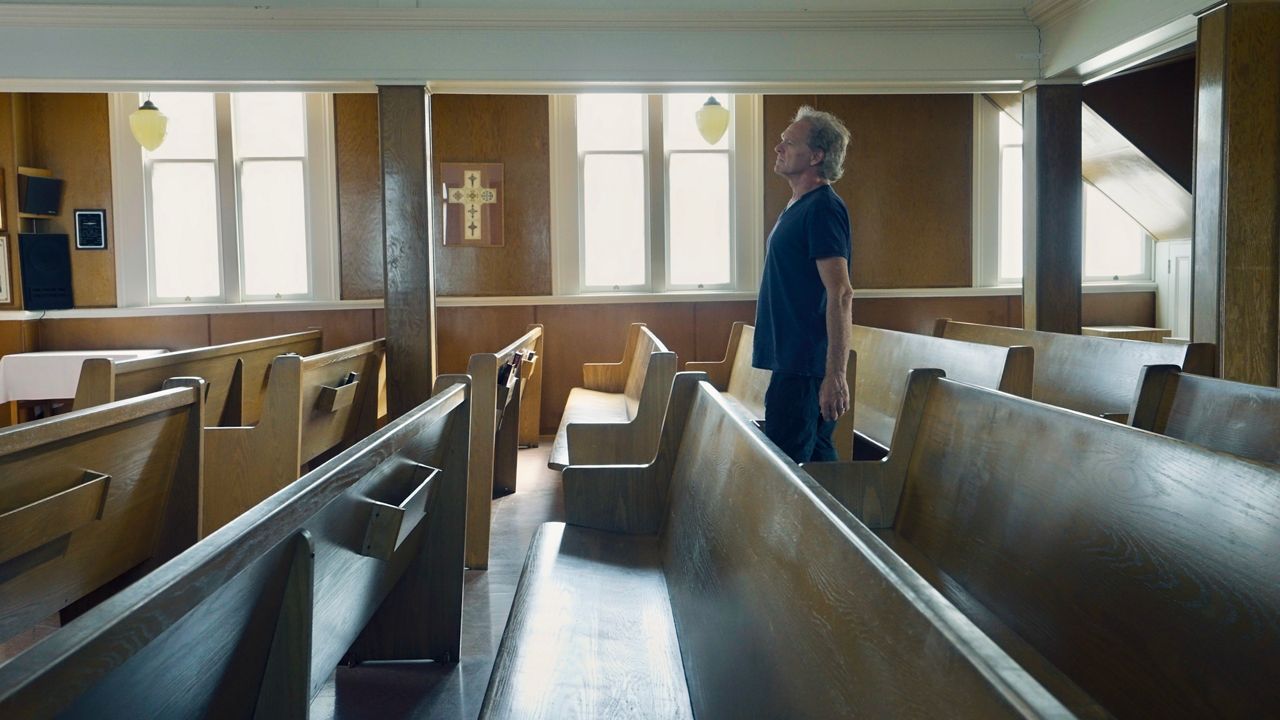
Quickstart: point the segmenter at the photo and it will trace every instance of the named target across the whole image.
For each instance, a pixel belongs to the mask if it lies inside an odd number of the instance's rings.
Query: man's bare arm
[[[816,260],[817,268],[827,293],[826,321],[828,344],[825,371],[819,394],[821,415],[825,420],[833,421],[849,410],[850,396],[846,375],[847,358],[851,348],[851,316],[853,293],[849,276],[847,260],[838,256]]]

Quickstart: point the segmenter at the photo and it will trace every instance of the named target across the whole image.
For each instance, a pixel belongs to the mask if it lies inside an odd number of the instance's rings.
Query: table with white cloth
[[[53,401],[74,398],[84,360],[91,358],[107,358],[116,361],[155,356],[167,351],[160,349],[126,349],[122,350],[88,350],[15,353],[0,357],[0,425],[6,418],[11,423],[17,421],[17,402],[22,401]]]

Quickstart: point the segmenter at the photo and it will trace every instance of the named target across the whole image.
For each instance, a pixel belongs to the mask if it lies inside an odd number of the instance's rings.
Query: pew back
[[[833,465],[812,467],[827,487],[881,530],[883,537],[907,556],[921,555],[944,593],[962,608],[979,606],[996,620],[1116,717],[1262,717],[1280,708],[1280,691],[1272,678],[1280,626],[1280,555],[1280,474],[1275,469],[1092,417],[922,374],[912,379],[920,401],[903,421],[910,432],[896,439],[888,463],[852,463],[844,478],[822,477]]]
[[[981,386],[1028,397],[1032,390],[1033,351],[1026,346],[1003,347],[854,325],[852,329],[852,348],[857,357],[856,371],[851,374],[852,408],[839,420],[833,437],[838,456],[843,459],[854,459],[854,445],[866,443],[874,456],[882,456],[890,444],[910,371],[917,368],[941,368],[950,377]]]
[[[73,407],[80,409],[156,391],[169,377],[186,376],[203,378],[206,383],[205,426],[250,424],[257,421],[268,369],[273,359],[282,353],[315,354],[321,350],[321,330],[302,332],[174,352],[152,357],[116,362],[106,359],[89,359],[83,365]]]
[[[1197,343],[1178,345],[1046,332],[959,322],[941,318],[934,329],[937,337],[1004,346],[1023,345],[1031,347],[1035,354],[1035,372],[1031,397],[1035,400],[1085,413],[1123,421],[1130,407],[1139,374],[1143,366],[1151,364],[1174,364],[1187,372],[1213,376],[1215,369],[1215,353],[1213,344]]]
[[[566,512],[569,522],[612,531],[651,533],[660,526],[661,561],[694,716],[706,717],[945,717],[1064,716],[1065,711],[990,641],[782,453],[696,373],[678,374],[658,454],[650,466],[570,467],[564,471]],[[659,523],[643,522],[638,513],[619,513],[622,505],[648,507],[663,517]]]
[[[1156,366],[1144,367],[1130,418],[1130,425],[1215,450],[1267,463],[1280,465],[1280,389],[1235,382],[1180,372],[1177,366]]]
[[[298,478],[301,466],[333,450],[344,448],[373,432],[377,423],[378,380],[385,351],[385,341],[381,339],[303,358],[293,354],[277,356],[271,364],[259,422],[254,426],[206,427],[206,484],[201,513],[201,536],[208,535],[271,494]]]
[[[13,635],[141,565],[155,566],[196,541],[197,498],[200,490],[202,390],[200,381],[191,378],[159,392],[0,430],[0,639]]]
[[[306,717],[309,702],[344,656],[354,661],[432,659],[457,662],[460,645],[463,533],[468,421],[465,376],[443,376],[434,397],[346,451],[0,668],[0,715],[7,717]]]

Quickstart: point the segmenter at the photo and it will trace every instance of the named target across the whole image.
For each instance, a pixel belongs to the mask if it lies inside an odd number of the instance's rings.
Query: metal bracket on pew
[[[335,386],[322,385],[316,403],[316,410],[320,412],[331,413],[351,405],[354,400],[359,382],[359,373],[350,372],[339,385]]]
[[[367,501],[370,506],[370,514],[361,553],[368,557],[389,561],[395,552],[426,515],[427,502],[430,496],[433,479],[441,470],[412,461],[415,470],[404,484],[410,484],[411,488],[402,501],[394,505],[371,499]]]
[[[112,476],[86,469],[80,482],[74,486],[0,515],[0,562],[5,562],[44,545],[85,525],[102,517]]]

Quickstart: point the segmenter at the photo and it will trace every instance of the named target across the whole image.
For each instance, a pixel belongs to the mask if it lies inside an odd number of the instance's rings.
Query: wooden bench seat
[[[959,322],[941,318],[936,324],[934,334],[939,337],[1002,346],[1024,345],[1033,348],[1035,355],[1035,375],[1030,397],[1038,401],[1121,422],[1126,422],[1141,369],[1150,364],[1174,364],[1186,372],[1210,376],[1215,374],[1215,347],[1205,343],[1169,344],[1055,333]]]
[[[875,459],[885,456],[891,441],[910,370],[917,368],[941,368],[952,378],[1021,396],[1029,396],[1032,388],[1033,350],[1024,346],[1002,347],[854,325],[851,332],[852,348],[857,360],[851,359],[847,376],[851,392],[851,408],[838,422],[832,440],[841,459]]]
[[[914,371],[889,457],[883,462],[813,463],[803,467],[972,619],[1075,713],[1082,716],[1255,718],[1274,715],[1280,704],[1280,688],[1274,681],[1276,650],[1280,645],[1280,529],[1280,470],[1067,410],[945,379],[935,370]]]
[[[460,647],[469,410],[465,376],[442,376],[431,398],[262,503],[137,582],[0,667],[0,718],[214,717],[302,718],[339,661],[430,659],[457,663]]]
[[[544,524],[531,547],[486,694],[481,718],[826,717],[1064,717],[1066,710],[785,456],[696,373],[677,374],[657,456],[645,466],[571,466],[564,471],[566,514],[571,526]]]
[[[523,428],[527,427],[530,414],[536,419],[540,414],[541,380],[540,364],[543,345],[543,325],[535,324],[523,335],[498,352],[471,354],[467,374],[471,377],[475,411],[472,418],[467,511],[467,567],[474,569],[488,568],[492,498],[516,491],[517,453]]]
[[[209,427],[205,429],[205,484],[201,516],[201,537],[208,535],[270,495],[298,479],[302,466],[334,451],[346,448],[376,430],[378,407],[378,380],[385,353],[385,340],[381,339],[304,357],[292,353],[273,358],[267,374],[259,420],[255,425]]]
[[[202,458],[201,434],[203,387],[198,379],[172,380],[166,390],[0,430],[0,640],[10,637],[112,583],[113,587],[168,559],[196,541]]]
[[[1153,365],[1143,369],[1130,418],[1130,425],[1218,451],[1280,466],[1280,389],[1235,382],[1182,372],[1174,365]]]
[[[571,389],[551,453],[548,466],[559,471],[572,464],[605,464],[647,462],[655,453],[672,381],[678,360],[643,323],[633,323],[630,327],[622,362],[616,363],[588,363],[583,366],[584,386]]]
[[[202,377],[206,384],[205,426],[252,424],[257,421],[268,369],[275,357],[282,354],[313,355],[321,351],[321,330],[302,332],[173,352],[153,357],[116,362],[103,358],[85,360],[83,364],[74,402],[75,410],[157,391],[169,377]]]

